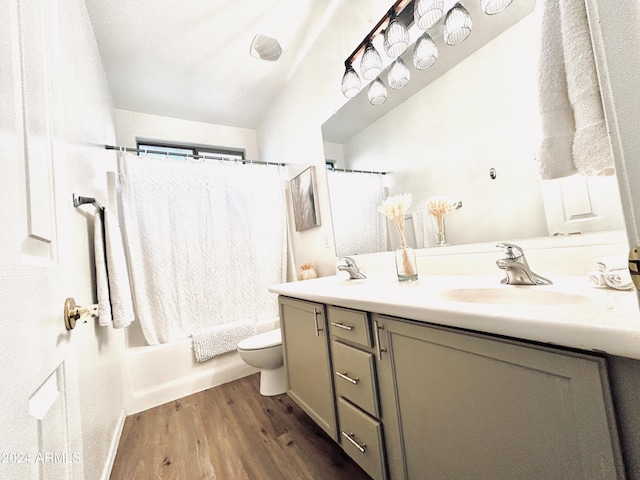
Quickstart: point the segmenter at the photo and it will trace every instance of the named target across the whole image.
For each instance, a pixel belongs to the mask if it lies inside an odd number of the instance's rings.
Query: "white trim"
[[[102,473],[101,480],[110,480],[111,474],[114,464],[120,440],[124,426],[126,418],[126,413],[124,409],[122,409],[120,416],[116,424],[110,446],[109,450]]]

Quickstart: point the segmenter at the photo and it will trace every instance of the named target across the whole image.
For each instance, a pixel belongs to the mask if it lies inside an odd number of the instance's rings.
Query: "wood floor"
[[[248,377],[183,398],[128,417],[125,423],[110,480],[130,480],[163,479],[186,480],[214,479],[219,480],[338,480],[342,479],[357,480],[370,478],[286,395],[263,397],[259,394],[259,373]]]

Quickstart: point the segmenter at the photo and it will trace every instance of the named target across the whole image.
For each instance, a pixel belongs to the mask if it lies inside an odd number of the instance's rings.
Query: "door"
[[[335,440],[337,441],[336,418],[327,329],[323,305],[294,299],[280,297],[280,317],[282,330],[284,359],[287,376],[287,394],[320,426]]]
[[[55,157],[52,132],[49,48],[56,44],[49,27],[55,23],[56,2],[45,0],[0,0],[0,150],[0,358],[1,417],[0,478],[23,479],[50,479],[83,478],[78,415],[73,413],[78,404],[75,362],[62,314],[67,282],[59,263],[59,248],[65,233],[61,227],[64,222],[59,212],[69,205],[57,196],[56,177],[65,174],[64,159]]]
[[[424,478],[460,480],[503,479],[609,480],[624,477],[619,451],[615,421],[611,414],[604,360],[597,357],[550,350],[509,341],[395,320],[379,316],[375,318],[382,357],[378,364],[383,412],[395,411],[399,425],[402,453],[407,479]]]
[[[640,50],[640,32],[637,27],[640,22],[640,2],[624,2],[620,4],[606,0],[585,0],[587,8],[595,58],[607,125],[610,134],[628,239],[631,247],[640,247],[640,189],[637,184],[640,177],[640,137],[637,132],[640,121],[640,91],[637,81],[640,76],[640,59],[637,54]]]

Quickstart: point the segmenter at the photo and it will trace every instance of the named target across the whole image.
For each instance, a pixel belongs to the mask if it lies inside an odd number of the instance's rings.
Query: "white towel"
[[[537,0],[536,13],[540,27],[540,46],[538,54],[538,99],[540,110],[542,138],[537,157],[541,179],[551,179],[564,177],[577,173],[587,176],[615,174],[614,163],[605,121],[585,5],[583,1]]]
[[[540,28],[540,42],[538,54],[538,80],[537,84],[542,136],[536,157],[538,163],[541,179],[553,179],[565,177],[577,173],[572,158],[572,145],[575,129],[573,113],[569,99],[562,41],[562,35],[558,0],[538,0],[536,4],[535,14]]]
[[[106,253],[103,230],[102,212],[97,211],[94,218],[94,248],[96,279],[97,295],[99,318],[99,326],[110,326],[113,322],[111,308],[105,253]]]
[[[198,362],[204,362],[214,357],[237,349],[237,342],[257,334],[256,323],[252,321],[243,320],[209,327],[198,330],[192,334],[192,339],[195,356]]]
[[[599,270],[593,270],[588,272],[587,276],[590,284],[594,287],[607,287],[604,277],[604,273]]]
[[[628,268],[628,261],[625,257],[619,256],[609,256],[607,257],[599,257],[593,260],[594,267],[598,270],[602,272],[609,270],[617,270],[624,269]]]
[[[103,326],[111,325],[115,328],[125,328],[135,319],[129,277],[120,228],[116,217],[109,210],[104,209],[103,213],[97,212],[94,221],[94,239],[96,274],[99,314],[99,324]]]
[[[621,290],[629,290],[633,288],[633,282],[630,274],[627,268],[624,269],[610,270],[603,272],[604,279],[607,285],[608,286],[614,289]]]
[[[605,120],[588,22],[585,2],[581,0],[565,1],[549,0],[559,4],[563,47],[569,99],[572,107],[575,124],[575,133],[572,146],[573,162],[579,173],[586,176],[611,175],[615,174],[613,157],[609,141],[608,131]]]

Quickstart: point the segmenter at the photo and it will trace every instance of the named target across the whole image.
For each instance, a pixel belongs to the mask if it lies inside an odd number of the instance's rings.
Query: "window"
[[[148,155],[168,156],[172,158],[181,159],[186,156],[201,155],[235,161],[245,161],[245,156],[244,151],[231,149],[208,146],[162,143],[150,141],[138,141],[137,148],[142,151],[149,151]]]

